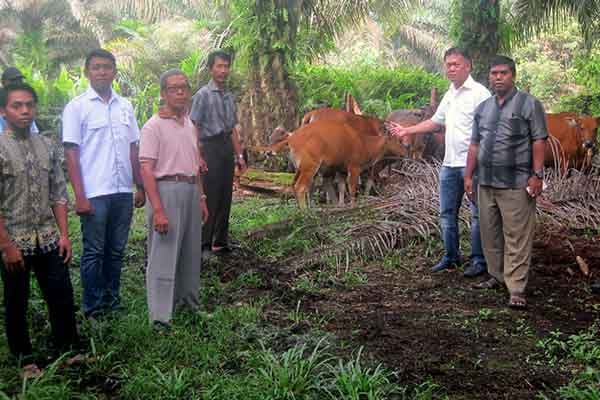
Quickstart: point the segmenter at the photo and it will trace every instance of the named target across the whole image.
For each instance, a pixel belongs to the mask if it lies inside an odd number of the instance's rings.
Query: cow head
[[[269,139],[269,144],[272,145],[277,143],[287,138],[290,134],[281,126],[277,126],[273,131]]]

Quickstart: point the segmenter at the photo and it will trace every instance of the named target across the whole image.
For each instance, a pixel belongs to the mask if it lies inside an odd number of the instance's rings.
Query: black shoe
[[[442,260],[442,261],[437,264],[430,269],[431,272],[439,272],[444,270],[456,268],[458,264],[458,262],[454,261],[455,262]]]
[[[600,294],[600,282],[597,282],[590,285],[590,289],[593,294]]]
[[[153,331],[159,334],[166,335],[170,334],[172,330],[171,324],[164,322],[156,320],[152,322],[152,327]]]
[[[464,272],[464,276],[468,278],[471,278],[476,277],[483,274],[487,272],[487,269],[485,264],[481,263],[474,263],[476,264],[471,264],[467,267],[465,268]]]

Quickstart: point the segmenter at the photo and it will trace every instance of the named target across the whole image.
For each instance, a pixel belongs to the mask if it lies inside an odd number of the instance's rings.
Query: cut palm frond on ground
[[[294,269],[307,264],[318,262],[330,257],[336,260],[346,260],[350,257],[369,258],[384,257],[391,249],[404,247],[408,243],[415,240],[427,240],[433,236],[439,236],[439,164],[423,161],[404,160],[401,165],[394,169],[388,180],[383,197],[376,197],[363,198],[358,207],[351,209],[321,209],[317,211],[318,216],[311,224],[303,226],[304,233],[310,233],[319,238],[320,244],[308,252],[288,259],[285,263]],[[542,197],[538,199],[538,222],[549,228],[592,229],[600,230],[600,178],[575,171],[569,171],[568,177],[549,171],[546,179],[547,187]],[[465,226],[469,226],[470,214],[468,203],[465,198],[460,214],[460,219]]]

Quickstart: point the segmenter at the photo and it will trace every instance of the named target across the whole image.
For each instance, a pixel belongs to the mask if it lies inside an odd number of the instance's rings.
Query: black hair
[[[34,89],[29,85],[25,83],[21,82],[16,83],[12,83],[4,87],[0,92],[0,108],[6,108],[8,101],[9,94],[14,91],[18,91],[20,90],[29,92],[32,96],[36,105],[38,101],[38,97]]]
[[[216,58],[219,58],[223,60],[228,62],[231,66],[231,60],[232,58],[230,54],[222,50],[215,50],[208,55],[207,64],[208,69],[211,69],[214,64],[216,60]]]
[[[169,69],[160,75],[159,81],[160,83],[160,89],[164,91],[167,87],[167,79],[173,76],[181,76],[185,77],[187,82],[188,79],[184,72],[179,69]],[[189,82],[188,85],[189,87]]]
[[[446,60],[448,56],[455,55],[459,55],[466,59],[469,63],[470,64],[472,65],[472,59],[470,55],[467,51],[466,49],[458,47],[452,47],[445,51],[443,59]]]
[[[511,71],[513,75],[516,75],[516,66],[514,60],[506,56],[500,55],[495,55],[491,60],[489,64],[490,71],[492,67],[500,65],[504,65],[508,66]]]
[[[104,49],[99,48],[93,50],[89,53],[86,55],[85,64],[85,69],[88,69],[92,58],[94,57],[108,59],[112,62],[113,66],[116,67],[116,59],[114,55],[110,52]]]

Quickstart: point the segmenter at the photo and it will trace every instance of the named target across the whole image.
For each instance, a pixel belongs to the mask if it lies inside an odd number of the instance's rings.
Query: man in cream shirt
[[[449,48],[444,55],[444,63],[446,74],[451,83],[436,112],[432,118],[410,127],[403,127],[395,123],[390,123],[390,131],[397,137],[413,134],[421,134],[433,131],[445,125],[445,153],[440,175],[440,217],[445,253],[441,261],[431,268],[432,272],[437,272],[455,267],[461,264],[460,258],[458,216],[464,194],[464,185],[463,178],[472,130],[474,111],[479,104],[491,96],[489,91],[470,76],[472,61],[465,50],[458,48]],[[486,273],[486,264],[481,245],[477,204],[471,202],[471,264],[463,270],[466,277],[474,277]]]

